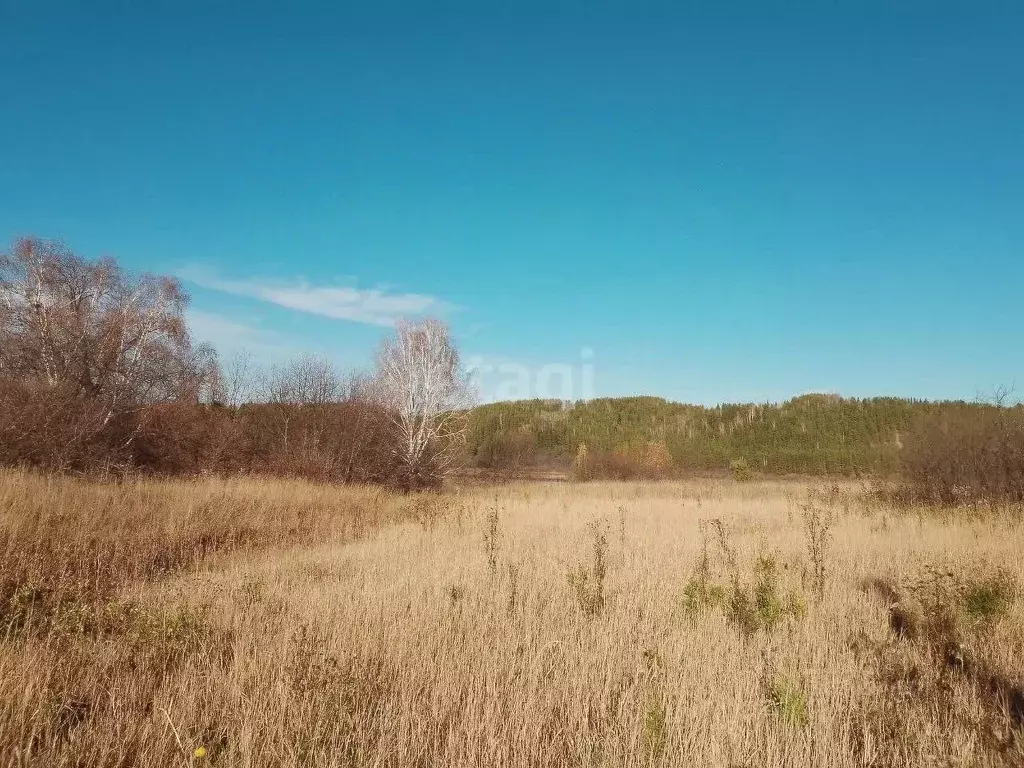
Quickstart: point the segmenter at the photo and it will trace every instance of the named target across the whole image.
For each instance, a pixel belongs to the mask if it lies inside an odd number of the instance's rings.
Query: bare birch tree
[[[397,324],[394,335],[385,339],[377,351],[373,393],[386,413],[394,432],[396,457],[399,465],[399,482],[407,489],[437,484],[447,474],[465,439],[465,414],[473,399],[469,379],[462,366],[459,352],[446,325],[437,319],[429,318],[418,322],[401,321]]]

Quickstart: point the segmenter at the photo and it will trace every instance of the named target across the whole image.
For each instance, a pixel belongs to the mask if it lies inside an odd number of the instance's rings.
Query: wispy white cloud
[[[211,344],[222,354],[230,354],[244,350],[252,353],[261,359],[274,359],[293,354],[298,349],[297,340],[267,329],[216,313],[190,308],[187,314],[187,319],[193,341]]]
[[[364,289],[348,286],[314,285],[302,278],[294,281],[234,280],[222,278],[203,269],[194,267],[178,270],[178,276],[202,287],[234,295],[258,299],[291,309],[335,319],[382,326],[393,326],[399,318],[448,313],[455,308],[441,299],[425,294],[393,292],[384,288]]]

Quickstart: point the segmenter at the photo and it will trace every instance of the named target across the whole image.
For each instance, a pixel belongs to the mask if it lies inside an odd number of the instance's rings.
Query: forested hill
[[[470,463],[478,467],[505,468],[554,463],[569,464],[583,443],[588,450],[626,455],[652,445],[664,446],[676,469],[689,470],[728,468],[733,461],[743,460],[754,470],[773,473],[839,473],[884,472],[895,469],[906,435],[925,419],[946,414],[959,420],[982,414],[994,406],[962,402],[935,402],[890,398],[859,399],[809,393],[780,404],[731,404],[707,407],[677,403],[654,397],[606,398],[574,403],[546,400],[504,402],[479,406],[471,413],[469,435]]]

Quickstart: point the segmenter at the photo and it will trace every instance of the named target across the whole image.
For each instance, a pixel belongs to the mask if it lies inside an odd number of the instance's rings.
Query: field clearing
[[[130,485],[112,491],[85,483],[8,472],[0,478],[0,510],[6,527],[5,574],[24,566],[25,520],[52,503],[119,493],[143,512],[155,497],[164,498],[167,542],[178,541],[198,519],[226,514],[234,531],[250,518],[250,538],[208,535],[230,543],[160,573],[138,568],[100,595],[58,581],[25,603],[24,591],[7,589],[6,641],[0,647],[0,747],[11,765],[452,766],[513,765],[887,766],[1024,764],[1020,730],[1024,716],[1024,606],[1014,598],[1024,580],[1024,531],[1019,514],[903,513],[864,496],[859,488],[807,482],[527,483],[401,498],[377,491],[249,480]],[[78,600],[56,609],[44,598],[63,589]]]

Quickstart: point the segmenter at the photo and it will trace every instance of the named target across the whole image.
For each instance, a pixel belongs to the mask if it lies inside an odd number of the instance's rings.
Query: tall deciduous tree
[[[114,426],[112,422],[148,406],[184,400],[198,401],[215,379],[215,358],[211,348],[192,346],[184,316],[188,296],[173,278],[127,275],[112,258],[88,262],[59,244],[34,238],[17,240],[9,253],[0,254],[0,375],[9,393],[17,389],[21,406],[45,404],[44,408],[24,408],[25,412],[45,413],[66,404],[65,418],[79,417],[70,441],[76,445]],[[138,430],[130,428],[117,438],[130,443]],[[25,424],[16,428],[23,435],[39,425]],[[73,452],[73,445],[63,447],[65,455]]]
[[[420,321],[399,321],[393,335],[384,340],[378,350],[372,391],[386,413],[394,432],[396,457],[399,467],[399,481],[406,489],[438,484],[452,465],[465,438],[465,410],[473,404],[473,395],[468,376],[462,366],[459,352],[447,326],[437,319],[430,318]]]

